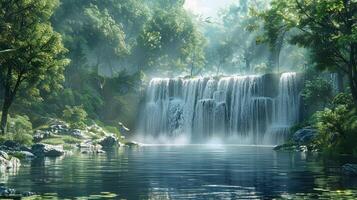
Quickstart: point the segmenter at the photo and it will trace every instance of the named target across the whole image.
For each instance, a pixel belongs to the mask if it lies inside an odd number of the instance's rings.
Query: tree
[[[183,71],[194,66],[197,68],[202,66],[204,62],[203,49],[204,43],[204,39],[202,35],[198,30],[191,18],[182,7],[174,7],[168,10],[160,10],[156,11],[153,17],[145,26],[138,39],[138,48],[140,49],[142,57],[141,67],[146,67],[149,69],[154,67],[160,70],[164,69],[169,70],[172,72],[179,71]]]
[[[59,5],[59,0],[29,0],[25,1],[7,0],[0,1],[0,25],[1,29],[0,36],[0,49],[16,49],[13,52],[3,55],[0,60],[0,74],[4,90],[1,121],[0,127],[2,134],[6,132],[7,119],[10,107],[13,103],[20,89],[25,92],[31,91],[31,94],[38,95],[40,90],[49,91],[52,89],[59,89],[64,78],[63,74],[64,68],[68,61],[63,57],[66,50],[63,46],[61,41],[61,37],[58,33],[54,32],[49,21],[55,9]]]
[[[276,18],[277,17],[286,31],[294,31],[294,34],[290,37],[290,42],[310,49],[312,61],[315,63],[317,68],[322,70],[326,70],[343,73],[348,77],[350,89],[352,96],[357,107],[357,19],[356,15],[357,11],[357,2],[353,0],[335,0],[323,1],[301,0],[289,0],[285,1],[273,0],[271,4],[271,10]],[[264,26],[269,32],[274,33],[275,26]],[[274,37],[274,35],[268,37]]]

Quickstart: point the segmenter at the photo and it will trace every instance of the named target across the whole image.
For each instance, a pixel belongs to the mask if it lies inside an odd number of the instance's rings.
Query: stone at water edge
[[[92,141],[88,140],[89,141],[85,141],[77,145],[77,146],[81,151],[82,154],[88,154],[92,153],[90,154],[97,153],[104,153],[103,149],[102,151],[102,146],[98,144],[93,144]]]
[[[9,156],[5,151],[0,151],[0,157],[2,157],[6,159],[7,160],[9,160],[10,157]]]
[[[117,138],[112,135],[108,135],[110,136],[107,136],[99,140],[101,141],[97,142],[104,148],[110,148],[116,146],[120,146],[120,145]]]
[[[298,144],[306,144],[311,142],[317,135],[317,130],[311,127],[305,127],[295,132],[293,136],[293,141]]]
[[[7,159],[2,156],[0,156],[0,171],[3,171],[9,169],[16,169],[21,166],[21,163],[19,159],[15,157],[8,157],[8,159]]]
[[[130,142],[127,142],[126,141],[125,146],[130,147],[137,147],[141,145],[137,142],[133,141],[128,141]]]
[[[47,156],[48,157],[56,157],[64,155],[63,147],[50,145],[39,143],[34,145],[33,145],[31,149],[33,154],[36,156],[41,157]]]
[[[357,164],[346,164],[342,166],[342,173],[346,175],[353,176],[357,176]]]

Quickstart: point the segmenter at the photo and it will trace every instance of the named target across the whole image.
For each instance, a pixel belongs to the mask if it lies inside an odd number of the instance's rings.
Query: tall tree
[[[311,52],[312,61],[316,63],[317,68],[323,70],[327,70],[344,73],[348,77],[350,89],[356,106],[357,106],[357,15],[357,2],[354,0],[331,0],[327,1],[317,0],[288,0],[284,1],[274,0],[271,4],[271,10],[275,16],[273,17],[281,22],[279,26],[284,27],[284,31],[295,31],[290,39],[291,43],[300,45],[309,48]],[[278,28],[274,26],[265,26],[269,33],[268,37],[275,38],[279,32],[272,30]]]
[[[0,74],[4,90],[2,98],[2,113],[0,127],[2,133],[6,132],[6,127],[9,110],[20,90],[25,92],[32,91],[27,94],[38,95],[40,89],[47,91],[61,87],[61,83],[64,79],[63,73],[65,65],[69,62],[63,56],[66,51],[62,44],[60,35],[53,31],[52,27],[49,21],[55,9],[59,5],[59,0],[29,0],[25,1],[9,0],[2,0],[0,3],[0,30],[0,49],[14,49],[14,51],[3,55],[0,59]]]

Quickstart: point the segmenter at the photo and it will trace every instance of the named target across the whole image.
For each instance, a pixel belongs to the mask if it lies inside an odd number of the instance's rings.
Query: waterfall
[[[144,108],[141,112],[141,119],[139,131],[144,137],[148,137],[155,138],[164,137],[170,141],[178,137],[183,137],[193,143],[199,143],[208,141],[212,138],[220,138],[227,142],[246,144],[279,144],[284,142],[291,126],[295,124],[299,118],[299,85],[296,73],[284,73],[280,75],[262,75],[234,76],[218,78],[209,77],[203,78],[177,78],[173,79],[161,78],[152,79],[148,87]]]

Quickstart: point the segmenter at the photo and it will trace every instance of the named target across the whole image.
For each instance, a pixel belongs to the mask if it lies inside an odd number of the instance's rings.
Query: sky
[[[184,8],[196,14],[199,14],[205,17],[216,17],[219,10],[228,6],[234,2],[237,2],[237,0],[186,0],[185,3]]]

